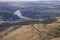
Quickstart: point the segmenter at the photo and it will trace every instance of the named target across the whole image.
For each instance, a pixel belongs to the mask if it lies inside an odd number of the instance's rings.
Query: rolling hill
[[[31,21],[22,22],[22,24],[21,23],[17,25],[16,24],[12,26],[11,26],[8,29],[4,30],[4,31],[0,32],[0,40],[55,40],[55,38],[58,38],[57,40],[59,40],[60,39],[59,37],[60,37],[60,17],[56,17],[55,19],[56,19],[56,21],[49,23],[46,24],[45,23],[40,23],[40,22],[34,21],[34,22]],[[53,19],[50,20],[48,21],[52,21]],[[25,23],[28,23],[28,24],[25,24]],[[30,22],[32,22],[31,24]],[[33,23],[33,24],[32,24]]]

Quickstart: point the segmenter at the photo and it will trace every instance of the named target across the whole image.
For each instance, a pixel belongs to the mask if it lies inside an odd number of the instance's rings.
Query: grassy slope
[[[60,37],[60,29],[59,31],[60,27],[60,17],[56,18],[57,20],[55,22],[48,24],[45,25],[40,23],[35,24],[31,25],[30,24],[28,25],[21,25],[23,26],[19,25],[20,28],[17,28],[17,29],[13,31],[8,33],[7,35],[3,36],[1,40],[44,40],[42,39],[47,40],[52,40],[50,39],[54,40],[52,39],[56,40],[54,39],[59,37]],[[39,30],[38,32],[37,30],[33,28],[33,26]],[[39,31],[40,31],[40,32],[39,33]],[[60,38],[59,38],[59,39],[60,39]]]

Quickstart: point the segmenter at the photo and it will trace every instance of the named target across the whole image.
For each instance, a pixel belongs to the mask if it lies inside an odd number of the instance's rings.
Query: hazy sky
[[[39,1],[37,0],[0,0],[1,1]]]
[[[0,0],[1,1],[60,1],[60,0]]]

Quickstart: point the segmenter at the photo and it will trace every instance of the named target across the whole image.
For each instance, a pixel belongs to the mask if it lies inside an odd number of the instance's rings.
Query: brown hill
[[[53,19],[48,20],[42,23],[35,21],[26,21],[21,23],[17,23],[20,25],[13,25],[11,26],[7,29],[1,32],[0,33],[0,40],[56,40],[54,39],[60,37],[60,17],[56,17],[58,18],[55,18],[55,20]],[[53,20],[54,20],[54,21],[53,22]],[[59,40],[60,38],[58,39]]]

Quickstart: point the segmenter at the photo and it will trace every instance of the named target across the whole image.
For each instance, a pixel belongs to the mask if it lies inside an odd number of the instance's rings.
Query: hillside
[[[44,22],[43,23],[37,22],[35,21],[33,22],[33,21],[30,21],[30,22],[29,21],[26,21],[26,22],[22,22],[22,24],[19,24],[19,25],[13,25],[8,28],[8,29],[6,29],[1,32],[0,32],[0,40],[59,40],[60,39],[60,17],[57,17],[55,18],[56,20],[55,21],[52,21],[54,19],[48,20],[44,23]],[[49,23],[46,23],[46,22],[49,22]],[[32,23],[29,23],[32,22]],[[34,22],[35,22],[35,23]],[[51,22],[51,23],[50,23]],[[28,23],[28,24],[27,24]],[[46,24],[45,23],[46,23]]]

